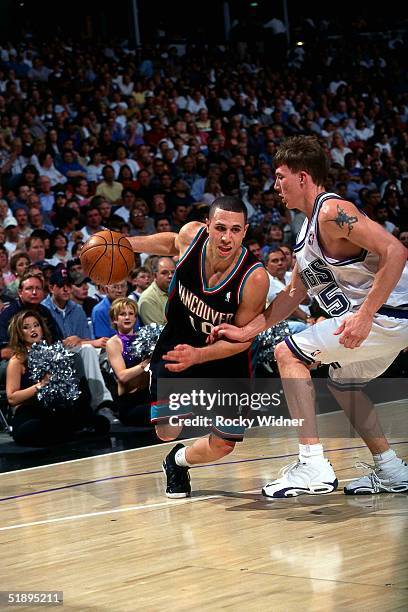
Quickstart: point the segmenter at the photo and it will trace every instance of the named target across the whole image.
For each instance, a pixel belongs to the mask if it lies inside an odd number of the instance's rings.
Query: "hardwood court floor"
[[[306,496],[284,500],[265,500],[260,494],[260,487],[283,466],[295,459],[297,452],[296,438],[281,438],[276,430],[267,437],[266,432],[253,429],[243,444],[222,463],[191,469],[194,494],[189,500],[169,500],[162,493],[161,460],[169,445],[150,447],[13,472],[0,475],[1,495],[0,506],[1,590],[56,590],[64,592],[64,611],[177,611],[181,610],[310,611],[354,610],[375,612],[408,609],[407,495],[345,496],[340,490],[327,496]],[[357,460],[370,461],[370,456],[360,439],[348,437],[344,426],[344,436],[326,437],[324,443],[342,485],[360,474],[353,466]],[[344,417],[337,413],[319,417],[320,432],[327,432]],[[406,418],[406,404],[384,407],[396,422]],[[408,440],[395,437],[391,440],[401,456],[408,457]]]

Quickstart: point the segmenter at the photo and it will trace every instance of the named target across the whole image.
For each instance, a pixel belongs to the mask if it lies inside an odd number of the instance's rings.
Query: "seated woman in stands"
[[[117,334],[109,339],[106,346],[108,358],[118,383],[119,420],[125,425],[141,426],[150,424],[150,402],[148,390],[148,374],[144,371],[150,360],[139,361],[132,353],[132,344],[137,336],[134,330],[137,317],[137,303],[127,298],[119,298],[114,301],[110,309],[110,317],[113,327],[117,330]]]
[[[74,432],[92,421],[92,414],[89,410],[89,397],[84,389],[77,400],[58,401],[47,405],[39,399],[37,394],[49,381],[50,373],[46,373],[41,380],[33,380],[28,369],[28,356],[33,344],[45,340],[48,345],[52,344],[51,335],[44,320],[37,312],[30,310],[25,310],[16,314],[11,321],[8,329],[10,340],[9,344],[14,353],[8,364],[7,370],[6,389],[7,399],[14,412],[12,423],[12,436],[17,444],[25,446],[44,446],[58,443],[73,438]],[[93,424],[97,430],[97,423]]]

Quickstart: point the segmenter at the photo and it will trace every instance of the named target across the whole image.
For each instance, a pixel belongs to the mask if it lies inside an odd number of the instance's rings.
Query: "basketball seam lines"
[[[89,276],[91,276],[91,274],[94,268],[102,257],[106,254],[108,244],[106,243],[104,246],[105,246],[105,250],[103,254],[98,258],[92,266],[90,270],[89,271]],[[98,246],[102,246],[104,245],[96,245]],[[90,248],[92,248],[91,246]]]
[[[111,281],[112,277],[114,262],[114,247],[113,249],[114,238],[111,230],[109,230],[111,238],[112,243],[111,254],[111,264],[110,271],[109,280],[107,284],[109,285]]]
[[[129,275],[129,267],[127,261],[121,251],[120,243],[118,243],[119,247],[119,253],[121,256],[125,264],[126,270]]]

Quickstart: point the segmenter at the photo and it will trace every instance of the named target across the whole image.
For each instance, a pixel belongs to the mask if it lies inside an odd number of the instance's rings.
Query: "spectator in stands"
[[[68,260],[70,259],[70,255],[68,251],[68,239],[62,230],[54,230],[50,236],[50,256],[48,259],[48,263],[53,266],[57,266],[61,264],[65,265]]]
[[[17,298],[18,293],[18,289],[20,280],[24,275],[31,263],[29,256],[25,252],[21,251],[15,251],[10,259],[10,272],[14,275],[14,279],[7,284],[6,293],[9,299],[13,299]]]
[[[85,209],[85,220],[86,222],[84,226],[80,228],[81,235],[84,242],[90,238],[94,234],[104,229],[101,223],[102,222],[102,218],[98,207],[92,203]]]
[[[408,229],[404,229],[406,230],[402,230],[399,235],[399,239],[406,248],[408,249]],[[407,260],[408,258],[408,251],[407,253]]]
[[[171,225],[168,217],[164,215],[160,216],[157,216],[154,221],[154,225],[156,233],[168,232],[172,231],[172,227]]]
[[[18,225],[16,220],[9,220],[5,228],[6,240],[4,244],[10,254],[14,253],[17,247],[24,248],[24,239],[19,238],[18,232],[19,230]]]
[[[172,218],[171,231],[178,233],[183,226],[187,222],[187,218],[189,213],[189,209],[187,205],[179,203],[175,207],[172,213]]]
[[[290,280],[290,274],[287,273],[287,262],[285,254],[280,248],[273,247],[270,251],[265,262],[265,266],[269,274],[270,280],[270,286],[267,298],[267,304],[269,305],[284,288]],[[299,306],[291,316],[291,319],[298,319],[288,321],[288,326],[291,333],[297,333],[304,330],[306,327],[307,315]]]
[[[119,204],[121,201],[123,187],[121,183],[114,180],[115,174],[113,166],[107,163],[103,169],[102,173],[103,175],[103,179],[101,183],[99,183],[96,189],[96,195],[101,195],[113,204]]]
[[[101,216],[101,225],[104,227],[109,227],[112,220],[112,204],[107,200],[101,196],[95,196],[94,201],[98,198],[100,198],[100,200],[96,205],[98,209]]]
[[[72,293],[72,282],[66,269],[57,269],[52,273],[49,281],[50,295],[41,302],[50,312],[56,323],[62,332],[64,345],[72,350],[79,352],[91,394],[91,405],[94,411],[101,411],[112,423],[115,418],[111,410],[113,405],[111,393],[106,387],[99,364],[99,355],[96,349],[106,348],[107,337],[92,338],[87,318],[82,308],[71,299]]]
[[[102,156],[100,150],[96,148],[90,152],[90,161],[86,167],[86,179],[91,186],[92,187],[98,183],[103,179],[103,169],[105,165],[102,161]]]
[[[90,204],[91,198],[89,195],[89,186],[87,180],[83,177],[79,176],[70,181],[74,188],[74,195],[77,199],[81,208]]]
[[[84,275],[81,271],[72,271],[68,274],[72,283],[72,299],[75,303],[80,305],[84,311],[88,319],[88,324],[91,319],[92,311],[94,307],[99,303],[97,299],[93,298],[88,295],[89,291],[89,285],[90,279]]]
[[[145,236],[153,233],[150,221],[146,216],[142,208],[136,205],[135,206],[130,213],[130,217],[129,219],[131,228],[130,235],[133,236]]]
[[[39,165],[39,173],[42,178],[44,176],[49,178],[51,183],[51,187],[54,187],[58,185],[61,185],[67,182],[67,177],[62,173],[55,167],[54,162],[52,155],[48,152],[43,152],[38,155]]]
[[[14,214],[17,222],[18,232],[18,236],[20,239],[24,239],[28,237],[32,233],[32,229],[29,223],[28,219],[28,215],[27,211],[23,208],[20,207],[15,209]]]
[[[31,263],[43,262],[45,259],[45,248],[44,241],[40,238],[35,235],[30,235],[25,241],[25,247],[28,255],[30,259]]]
[[[252,253],[259,261],[263,261],[262,249],[260,244],[258,240],[254,239],[250,239],[246,241],[246,246],[248,249],[248,251]]]
[[[382,225],[385,230],[394,235],[398,236],[399,232],[399,228],[393,223],[389,220],[388,209],[386,203],[381,203],[376,206],[374,213],[374,220],[381,225]]]
[[[0,243],[0,274],[6,284],[10,283],[15,278],[13,274],[10,270],[9,259],[9,255],[7,250],[5,246]]]
[[[64,150],[62,156],[62,162],[59,164],[58,169],[68,180],[76,178],[86,178],[86,171],[84,167],[79,164],[74,155],[73,151],[69,150]]]
[[[140,166],[135,160],[128,157],[126,148],[123,144],[119,144],[116,149],[116,153],[114,161],[112,162],[112,166],[114,170],[115,179],[118,180],[120,170],[122,166],[126,165],[131,171],[133,179],[137,179],[137,175],[140,170]]]
[[[284,237],[283,230],[280,226],[275,224],[271,224],[267,229],[267,232],[265,236],[265,244],[262,248],[262,251],[264,258],[274,249],[282,246]]]
[[[115,331],[112,327],[110,321],[109,312],[112,302],[116,299],[126,297],[127,289],[127,281],[123,281],[115,284],[105,286],[105,292],[106,294],[100,302],[93,308],[92,315],[92,322],[95,338],[99,338],[103,337],[108,338],[114,335]]]
[[[13,353],[7,367],[7,375],[6,390],[8,403],[13,407],[12,432],[13,438],[17,444],[25,446],[44,446],[71,439],[76,431],[89,420],[88,398],[82,393],[78,399],[71,403],[67,401],[62,404],[58,402],[46,406],[38,400],[37,394],[49,381],[50,372],[46,373],[41,380],[33,380],[27,365],[28,354],[33,344],[45,340],[48,345],[52,344],[52,337],[43,318],[35,310],[24,310],[14,316],[9,325],[10,346]]]
[[[148,376],[145,370],[149,363],[148,359],[141,361],[132,356],[131,345],[138,335],[134,332],[137,316],[137,306],[136,302],[126,298],[115,299],[112,304],[109,312],[112,327],[117,331],[107,342],[107,356],[117,381],[118,391],[119,420],[125,425],[145,425],[150,424],[150,399],[148,391]]]
[[[138,304],[139,315],[142,321],[145,325],[151,323],[166,324],[166,318],[165,312],[168,296],[168,290],[175,271],[175,265],[172,259],[168,257],[162,257],[155,259],[152,268],[153,268],[154,279],[148,288],[144,291],[139,299]]]
[[[130,212],[134,207],[136,198],[135,192],[131,189],[126,188],[122,190],[121,199],[123,203],[115,212],[115,215],[117,215],[124,219],[125,222],[129,222]]]
[[[138,301],[143,292],[148,288],[152,281],[152,277],[150,271],[147,267],[143,266],[139,266],[130,273],[129,278],[133,289],[128,297],[133,300]]]
[[[22,277],[19,283],[18,298],[12,301],[0,314],[0,359],[8,361],[12,355],[12,351],[9,346],[8,326],[13,316],[17,313],[25,309],[36,310],[46,321],[47,326],[50,330],[53,341],[62,340],[62,333],[49,312],[41,303],[44,297],[44,279],[42,275],[27,272]],[[0,366],[0,378],[4,371],[4,361]]]

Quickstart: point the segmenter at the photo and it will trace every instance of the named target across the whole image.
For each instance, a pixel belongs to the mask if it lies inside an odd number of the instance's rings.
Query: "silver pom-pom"
[[[39,343],[35,343],[32,347],[28,355],[28,368],[30,376],[33,381],[41,381],[47,373],[50,381],[37,391],[37,398],[47,407],[52,407],[58,404],[63,405],[70,403],[77,399],[80,394],[78,377],[75,372],[74,365],[74,357],[73,353],[66,349],[60,341],[49,346],[44,340]]]
[[[142,361],[150,357],[153,352],[164,326],[156,323],[152,323],[143,327],[138,331],[135,339],[129,347],[127,353],[132,359]]]
[[[282,321],[274,326],[260,333],[256,338],[259,343],[259,351],[257,357],[258,362],[268,363],[270,362],[275,361],[274,354],[274,350],[277,344],[283,340],[286,336],[290,335],[290,331],[286,321]]]

